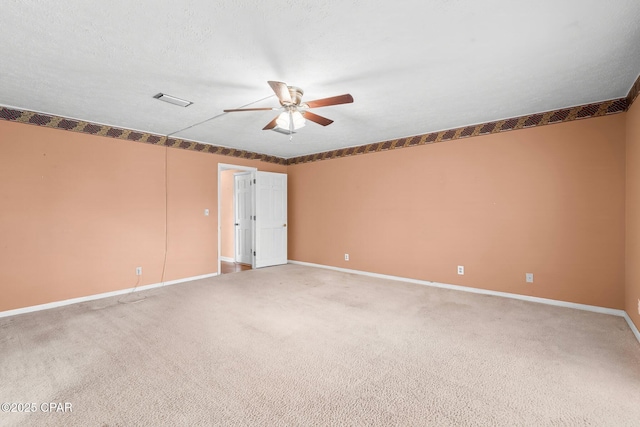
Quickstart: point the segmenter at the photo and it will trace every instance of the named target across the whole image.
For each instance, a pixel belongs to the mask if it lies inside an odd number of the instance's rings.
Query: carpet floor
[[[296,265],[285,265],[210,278],[116,297],[0,319],[0,403],[29,405],[33,412],[0,412],[0,426],[76,426],[288,425],[511,426],[640,426],[640,346],[623,318],[509,299],[421,286]]]

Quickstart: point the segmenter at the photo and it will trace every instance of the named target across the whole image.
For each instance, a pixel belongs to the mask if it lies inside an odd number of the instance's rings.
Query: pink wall
[[[634,261],[640,254],[640,110],[637,101],[628,113],[418,147],[286,167],[278,165],[0,121],[0,311],[161,282],[166,238],[168,252],[163,280],[172,280],[216,272],[217,164],[223,162],[289,174],[289,259],[615,308],[625,308],[638,326],[637,301],[640,296],[640,270]],[[535,284],[525,284],[524,272],[535,273]],[[456,265],[465,265],[465,276],[455,274]],[[143,276],[135,276],[135,266],[143,266]],[[345,251],[351,254],[351,262],[343,261]]]
[[[165,280],[171,280],[217,272],[217,164],[211,159],[201,153],[175,149],[166,149],[168,156],[168,246]],[[205,208],[210,210],[209,216],[204,215]],[[162,187],[164,183],[160,182],[157,184]],[[153,284],[161,280],[153,280]]]
[[[624,278],[625,152],[624,115],[616,115],[410,148],[298,165],[289,167],[289,259],[418,279],[448,283],[620,309],[624,307]],[[534,272],[535,284],[525,284],[525,272]],[[456,265],[465,265],[465,276],[456,275]],[[344,261],[344,253],[350,253],[351,261]]]
[[[261,170],[286,172],[285,166],[132,142],[4,121],[0,121],[0,297],[0,311],[13,309],[160,282],[163,272],[165,235],[168,247],[164,281],[217,272],[217,167],[219,162],[257,167]],[[135,276],[136,266],[143,266],[143,276]],[[204,208],[210,209],[210,216],[204,216]],[[167,166],[165,187],[165,159]]]
[[[638,329],[640,329],[640,315],[639,311],[640,289],[640,103],[637,99],[626,115],[626,236],[626,311]]]

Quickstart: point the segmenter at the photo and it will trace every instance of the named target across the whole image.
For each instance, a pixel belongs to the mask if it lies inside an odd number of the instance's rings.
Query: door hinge
[[[253,180],[253,184],[256,184],[256,180],[255,177]]]
[[[256,252],[254,250],[253,254],[254,258],[256,256]]]

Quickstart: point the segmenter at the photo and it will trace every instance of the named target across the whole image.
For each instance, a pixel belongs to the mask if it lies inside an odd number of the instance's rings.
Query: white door
[[[251,185],[252,177],[251,172],[234,174],[234,196],[235,242],[235,261],[244,264],[252,264],[252,200]]]
[[[255,233],[255,268],[278,265],[287,263],[287,174],[256,171],[255,176],[255,200],[256,204],[255,217],[256,228]]]

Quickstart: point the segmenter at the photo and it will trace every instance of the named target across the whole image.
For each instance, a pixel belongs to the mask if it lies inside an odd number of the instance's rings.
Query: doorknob
[[[239,226],[239,223],[235,223],[235,226]]]
[[[287,226],[286,222],[284,225],[283,223],[283,227],[287,227]]]

